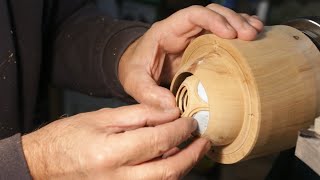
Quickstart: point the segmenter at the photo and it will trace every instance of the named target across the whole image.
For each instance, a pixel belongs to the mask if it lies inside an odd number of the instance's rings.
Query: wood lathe
[[[299,130],[309,127],[320,114],[320,54],[318,49],[320,44],[320,26],[318,17],[293,20],[284,25],[266,26],[264,32],[260,33],[256,40],[248,42],[237,39],[228,40],[220,38],[212,34],[205,34],[192,41],[184,53],[181,65],[171,84],[171,90],[176,97],[177,104],[181,111],[183,117],[193,117],[198,121],[199,127],[198,131],[199,135],[210,139],[212,143],[212,149],[207,155],[215,161],[224,164],[231,164],[242,160],[260,156],[294,147],[296,144]]]

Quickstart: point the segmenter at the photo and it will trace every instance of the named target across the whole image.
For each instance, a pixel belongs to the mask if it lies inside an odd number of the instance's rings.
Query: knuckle
[[[103,109],[99,109],[98,112],[102,113],[106,113],[110,111],[112,109],[110,108],[101,108]]]
[[[198,15],[196,14],[201,14],[203,11],[203,6],[197,5],[193,5],[191,6],[190,6],[180,11],[180,13],[184,16],[189,19],[193,16]]]
[[[173,168],[169,168],[168,167],[164,168],[164,170],[163,174],[164,174],[162,179],[165,180],[175,180],[179,179],[179,173],[175,170]]]
[[[197,5],[192,5],[187,8],[186,9],[188,10],[197,11],[202,8],[203,8],[203,6]]]
[[[220,5],[215,3],[212,3],[208,5],[205,7],[212,9],[214,9],[218,7],[223,7],[221,6]]]
[[[110,153],[108,153],[108,150],[106,150],[102,151],[101,148],[92,148],[88,153],[88,154],[86,157],[87,161],[88,160],[87,164],[90,168],[97,169],[105,168],[114,167],[118,165],[119,159],[117,155]]]
[[[247,15],[249,14],[244,13],[240,13],[238,14],[246,18],[251,16]]]
[[[106,154],[104,154],[100,152],[93,152],[95,153],[90,153],[90,155],[88,157],[89,161],[88,165],[93,168],[96,169],[100,168],[106,165],[110,165],[111,164],[107,163],[106,164],[107,158]]]

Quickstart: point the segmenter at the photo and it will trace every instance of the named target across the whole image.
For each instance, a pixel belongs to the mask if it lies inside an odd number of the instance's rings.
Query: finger
[[[141,68],[141,70],[137,70],[131,71],[128,77],[131,77],[129,83],[131,84],[126,83],[126,87],[131,87],[126,89],[126,91],[140,103],[143,103],[157,108],[168,109],[172,109],[176,107],[176,103],[175,98],[171,91],[163,87],[159,86],[151,76],[150,74],[149,74]]]
[[[136,166],[130,170],[136,172],[135,174],[139,176],[138,180],[139,179],[152,179],[152,177],[159,177],[159,179],[180,179],[188,173],[197,162],[203,158],[206,152],[210,149],[211,145],[207,140],[201,138],[196,140],[186,148],[182,150],[178,153],[165,159],[159,159]]]
[[[256,37],[257,33],[257,30],[246,21],[246,19],[241,16],[237,13],[232,10],[217,4],[211,4],[206,7],[218,13],[226,18],[227,20],[231,25],[237,32],[238,38],[244,40],[252,40]]]
[[[179,30],[174,32],[179,36],[186,33],[188,37],[194,37],[197,33],[201,32],[202,28],[208,30],[217,35],[223,38],[232,38],[236,37],[236,33],[234,29],[233,29],[225,18],[219,14],[207,8],[200,6],[194,5],[179,11],[167,18],[165,21],[173,27],[172,29]],[[200,29],[195,29],[194,26],[201,27]]]
[[[160,57],[154,56],[153,50],[158,48],[154,46],[154,42],[151,39],[145,41],[144,37],[140,39],[134,43],[134,45],[130,46],[126,52],[123,56],[123,59],[134,59],[139,60],[139,64],[135,61],[129,61],[121,60],[119,64],[119,78],[126,92],[139,102],[163,109],[171,109],[176,107],[175,98],[169,90],[159,86],[155,80],[155,79],[159,79],[163,65],[164,57]],[[151,52],[149,53],[136,53],[134,52]],[[145,33],[150,35],[150,32]],[[159,61],[154,60],[159,58]],[[142,41],[144,43],[138,43]]]
[[[203,7],[200,6],[199,9],[195,8],[194,7],[194,11],[190,11],[190,15],[189,17],[191,22],[205,29],[210,31],[215,34],[223,38],[235,38],[237,34],[235,30],[227,20],[226,18],[218,13],[207,8]]]
[[[252,26],[259,32],[261,32],[262,31],[264,26],[263,22],[259,19],[259,17],[255,15],[251,16],[247,14],[243,13],[240,13],[241,16],[246,19],[248,23]]]
[[[113,133],[126,131],[136,129],[142,127],[149,126],[153,126],[161,124],[175,120],[179,115],[179,108],[173,108],[170,110],[164,110],[145,105],[139,104],[137,105],[125,106],[117,108],[111,109],[102,109],[98,111],[98,120],[99,118],[103,129],[113,130]]]
[[[187,46],[193,38],[197,37],[203,30],[207,30],[219,36],[220,37],[229,39],[237,37],[237,34],[235,30],[223,16],[207,8],[200,6],[195,5],[184,9],[180,10],[164,20],[157,23],[157,28],[159,32],[161,32],[158,38],[159,45],[165,52],[170,53],[175,53],[183,51]]]
[[[127,157],[120,163],[127,165],[134,165],[142,163],[163,155],[167,151],[177,146],[184,141],[189,137],[191,133],[197,129],[197,123],[194,119],[188,118],[181,118],[175,121],[154,127],[148,127],[137,129],[133,131],[128,131],[124,133],[114,135],[109,138],[110,143],[117,143],[115,152],[122,152],[119,156],[123,156]],[[118,142],[121,141],[121,143]]]

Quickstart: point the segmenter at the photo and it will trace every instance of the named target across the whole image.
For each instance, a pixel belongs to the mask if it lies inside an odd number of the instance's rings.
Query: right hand
[[[182,118],[175,120],[179,115],[179,111],[177,108],[170,112],[165,112],[161,110],[142,105],[134,105],[112,109],[103,109],[98,111],[80,114],[67,118],[56,121],[32,133],[22,136],[22,142],[25,155],[31,174],[34,179],[139,179],[178,179],[185,175],[204,155],[210,149],[210,143],[205,139],[199,138],[192,142],[189,146],[177,152],[177,146],[184,141],[189,138],[191,134],[197,127],[195,120],[188,118]]]

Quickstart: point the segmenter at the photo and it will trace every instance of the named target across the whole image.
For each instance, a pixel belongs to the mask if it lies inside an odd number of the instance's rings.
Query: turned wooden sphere
[[[288,26],[279,25],[265,27],[264,32],[260,33],[257,39],[249,42],[236,39],[229,40],[220,38],[212,34],[206,34],[199,37],[190,44],[183,55],[181,65],[171,84],[171,90],[175,96],[183,117],[193,117],[199,122],[199,135],[208,138],[213,144],[212,150],[207,155],[215,161],[226,164],[234,163],[244,159],[260,156],[290,148],[295,145],[299,130],[309,126],[320,111],[320,54],[318,49],[308,37],[298,30]]]

